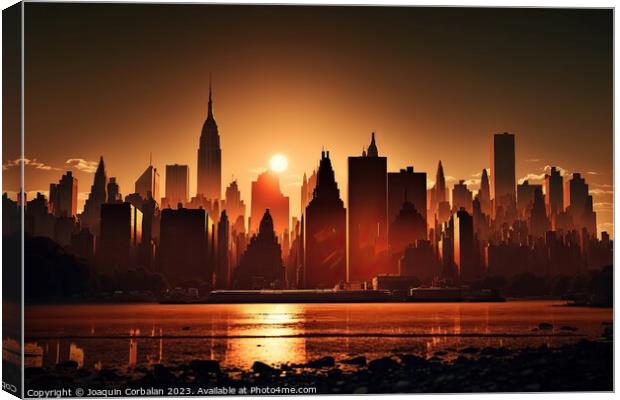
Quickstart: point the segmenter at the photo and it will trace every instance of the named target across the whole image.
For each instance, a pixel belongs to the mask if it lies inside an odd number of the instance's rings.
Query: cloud
[[[518,183],[522,185],[526,179],[530,183],[534,182],[538,182],[543,181],[546,174],[544,172],[540,174],[530,173],[523,177],[519,179]]]
[[[474,178],[473,179],[469,179],[464,181],[464,183],[468,186],[475,186],[480,185],[481,178]]]
[[[609,202],[597,202],[593,204],[593,208],[597,211],[609,211],[613,210],[613,203]]]
[[[606,222],[607,223],[602,223],[598,224],[598,228],[601,232],[604,231],[605,231],[609,233],[614,231],[614,223]]]
[[[592,171],[587,171],[584,173],[591,175],[598,175],[598,172]]]
[[[458,179],[452,176],[447,175],[446,177],[445,175],[445,179],[446,183],[449,182],[456,182],[457,180]]]
[[[38,161],[37,159],[19,158],[20,159],[10,160],[2,165],[3,170],[7,170],[11,168],[20,166],[23,162],[24,167],[31,167],[36,169],[49,171],[52,170],[62,170],[59,168],[53,167],[44,163]]]
[[[590,194],[595,195],[605,195],[612,194],[615,192],[612,190],[600,189],[594,188],[596,189],[590,189]]]
[[[98,163],[97,161],[88,161],[84,159],[78,158],[73,158],[66,160],[65,165],[66,163],[67,167],[74,168],[80,171],[88,173],[95,173],[97,169]]]
[[[613,185],[609,184],[591,183],[590,186],[601,188],[613,188]]]
[[[528,163],[531,163],[540,162],[540,159],[536,158],[531,158],[533,159],[525,159],[524,161]]]

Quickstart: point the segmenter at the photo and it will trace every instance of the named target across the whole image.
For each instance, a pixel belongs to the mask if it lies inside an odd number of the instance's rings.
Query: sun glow
[[[281,154],[276,154],[274,155],[273,155],[270,161],[270,166],[271,170],[277,173],[278,173],[282,172],[286,170],[288,166],[288,162],[287,157]]]

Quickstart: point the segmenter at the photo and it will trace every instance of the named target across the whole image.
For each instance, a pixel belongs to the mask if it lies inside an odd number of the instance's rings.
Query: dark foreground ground
[[[441,351],[429,359],[406,354],[373,360],[358,357],[346,360],[335,360],[330,356],[303,365],[288,365],[277,368],[256,362],[251,371],[221,369],[217,361],[195,360],[190,363],[177,366],[154,365],[123,372],[107,369],[92,371],[77,368],[77,364],[71,361],[52,368],[27,368],[26,373],[26,389],[88,388],[108,390],[108,395],[127,395],[126,388],[162,388],[167,395],[203,395],[216,388],[283,388],[316,387],[316,393],[401,393],[418,392],[431,393],[448,392],[609,391],[613,390],[613,344],[611,340],[591,341],[583,340],[577,343],[554,348],[544,346],[511,351],[505,348],[467,348],[458,350],[456,359],[444,361],[450,354]],[[116,388],[123,392],[115,394],[109,391]],[[269,394],[288,394],[284,391],[275,392]]]

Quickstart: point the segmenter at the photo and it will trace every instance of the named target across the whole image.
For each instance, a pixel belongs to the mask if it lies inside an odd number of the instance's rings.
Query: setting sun
[[[288,162],[287,157],[281,154],[275,154],[277,155],[273,155],[270,161],[270,167],[273,171],[278,173],[282,172],[286,170],[288,166]]]

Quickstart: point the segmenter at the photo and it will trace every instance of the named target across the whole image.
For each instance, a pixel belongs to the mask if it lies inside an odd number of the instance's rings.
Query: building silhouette
[[[493,137],[493,142],[491,150],[491,175],[492,181],[491,190],[495,206],[495,212],[500,206],[505,212],[513,208],[516,203],[516,194],[515,151],[515,135],[507,132],[495,134]]]
[[[71,171],[67,171],[61,178],[57,184],[50,184],[50,197],[49,206],[52,214],[57,217],[73,217],[77,215],[77,203],[78,183],[77,179],[73,176]]]
[[[115,271],[128,269],[134,265],[137,247],[141,241],[142,213],[135,207],[129,203],[125,202],[116,204],[101,204],[101,231],[99,239],[97,242],[97,255],[99,266],[99,272],[106,274],[111,274]]]
[[[109,181],[107,185],[107,203],[118,203],[122,202],[122,195],[120,192],[120,188],[116,181],[116,177],[110,177]]]
[[[596,227],[596,214],[593,210],[593,202],[592,197],[589,193],[589,187],[585,180],[580,173],[573,173],[572,178],[566,181],[564,191],[564,202],[573,224],[574,229],[580,231],[585,228],[588,234],[596,236],[597,232]]]
[[[285,270],[282,261],[282,257],[280,245],[274,229],[274,222],[268,208],[260,221],[258,233],[252,236],[245,252],[242,256],[238,266],[234,272],[234,288],[239,289],[254,289],[283,288],[285,281]]]
[[[488,216],[492,215],[492,206],[490,192],[490,187],[488,174],[486,169],[482,169],[480,188],[478,192],[479,202],[480,200],[480,206],[481,212]]]
[[[540,191],[542,196],[542,185],[534,184],[530,184],[528,180],[526,180],[521,183],[517,185],[517,209],[518,215],[520,219],[528,219],[530,211],[534,203],[535,197],[535,192]]]
[[[440,262],[430,241],[428,240],[418,240],[406,247],[399,261],[399,276],[416,277],[423,283],[428,284],[437,276],[441,274]]]
[[[448,195],[448,190],[446,184],[443,166],[441,160],[439,160],[435,184],[430,193],[431,197],[430,204],[430,212],[429,214],[433,220],[436,220],[439,225],[443,224],[449,220],[451,214],[451,210]]]
[[[166,165],[165,197],[161,199],[161,208],[177,208],[179,203],[183,205],[189,200],[189,167],[186,165],[172,164],[174,165]]]
[[[301,214],[305,214],[305,210],[313,196],[313,192],[316,186],[317,175],[315,170],[314,169],[309,179],[306,177],[306,173],[304,171],[300,196],[301,200]]]
[[[401,205],[401,209],[390,225],[389,236],[389,255],[388,262],[390,266],[389,274],[397,274],[399,269],[399,262],[402,257],[407,246],[415,244],[419,240],[427,240],[427,229],[426,222],[423,215],[418,211],[413,203],[409,201],[406,193],[404,200]]]
[[[564,211],[564,185],[563,178],[559,170],[555,167],[551,167],[550,172],[545,175],[544,187],[545,193],[545,202],[547,214],[552,221],[552,223],[555,227],[555,219],[560,213]]]
[[[226,210],[223,210],[218,223],[217,234],[217,262],[215,272],[215,289],[227,289],[230,285],[230,266],[229,261],[230,257],[229,252],[230,226]]]
[[[201,285],[207,285],[211,283],[213,271],[207,263],[208,249],[208,219],[205,209],[190,209],[182,208],[174,209],[168,208],[161,211],[160,241],[157,264],[160,271],[171,285],[190,287],[197,287]]]
[[[246,207],[245,203],[241,198],[241,194],[236,180],[233,180],[226,189],[225,194],[225,203],[223,207],[226,211],[228,218],[231,230],[237,233],[245,233],[245,219]]]
[[[156,168],[155,168],[150,164],[142,174],[135,182],[135,193],[139,194],[143,199],[153,198],[154,199],[159,199],[159,186],[160,178]]]
[[[317,182],[312,199],[306,209],[304,238],[305,242],[305,262],[303,266],[303,287],[310,288],[331,288],[338,284],[347,280],[346,239],[346,210],[341,199],[328,151],[323,150],[317,174]]]
[[[197,167],[197,194],[201,194],[210,200],[219,200],[221,197],[221,154],[220,139],[217,125],[213,115],[212,91],[210,83],[209,88],[208,110],[207,117],[202,128],[199,145]]]
[[[368,151],[357,157],[348,157],[348,212],[349,260],[348,277],[350,281],[365,281],[379,274],[390,272],[386,261],[388,228],[387,207],[387,157],[379,157],[375,139],[375,135],[373,131]]]
[[[45,196],[41,193],[37,193],[34,199],[27,201],[26,204],[24,226],[25,232],[33,236],[39,236],[51,238],[54,238],[54,228],[56,219],[53,214],[50,213],[50,206]]]
[[[85,202],[83,211],[79,218],[80,224],[83,227],[87,227],[94,235],[98,235],[101,216],[101,205],[105,203],[107,198],[106,189],[107,191],[107,179],[104,161],[101,155],[94,177],[93,185],[91,186],[91,190],[87,199]]]
[[[426,185],[427,176],[425,172],[414,172],[414,168],[410,166],[405,169],[401,169],[399,172],[392,172],[388,173],[388,223],[391,224],[400,212],[402,208],[403,204],[406,200],[412,203],[418,213],[422,216],[425,226],[427,226],[427,192]],[[420,239],[427,239],[425,237]]]
[[[289,197],[283,195],[280,189],[279,177],[274,173],[270,171],[266,171],[258,175],[257,180],[252,182],[251,188],[252,192],[251,203],[251,217],[249,223],[249,233],[253,234],[257,232],[259,224],[263,217],[266,209],[270,209],[270,216],[273,220],[274,228],[277,236],[280,238],[289,227]]]
[[[529,234],[536,238],[544,238],[546,234],[550,229],[550,224],[547,215],[544,196],[542,190],[542,185],[530,185],[535,186],[532,200],[527,213]]]
[[[454,185],[452,192],[452,212],[455,213],[462,208],[471,214],[473,210],[472,211],[472,206],[473,194],[467,187],[464,180],[459,180],[459,182]]]
[[[470,282],[480,277],[479,266],[477,256],[473,224],[473,218],[465,209],[461,208],[453,215],[454,221],[454,263],[456,267],[457,275],[461,282]]]

